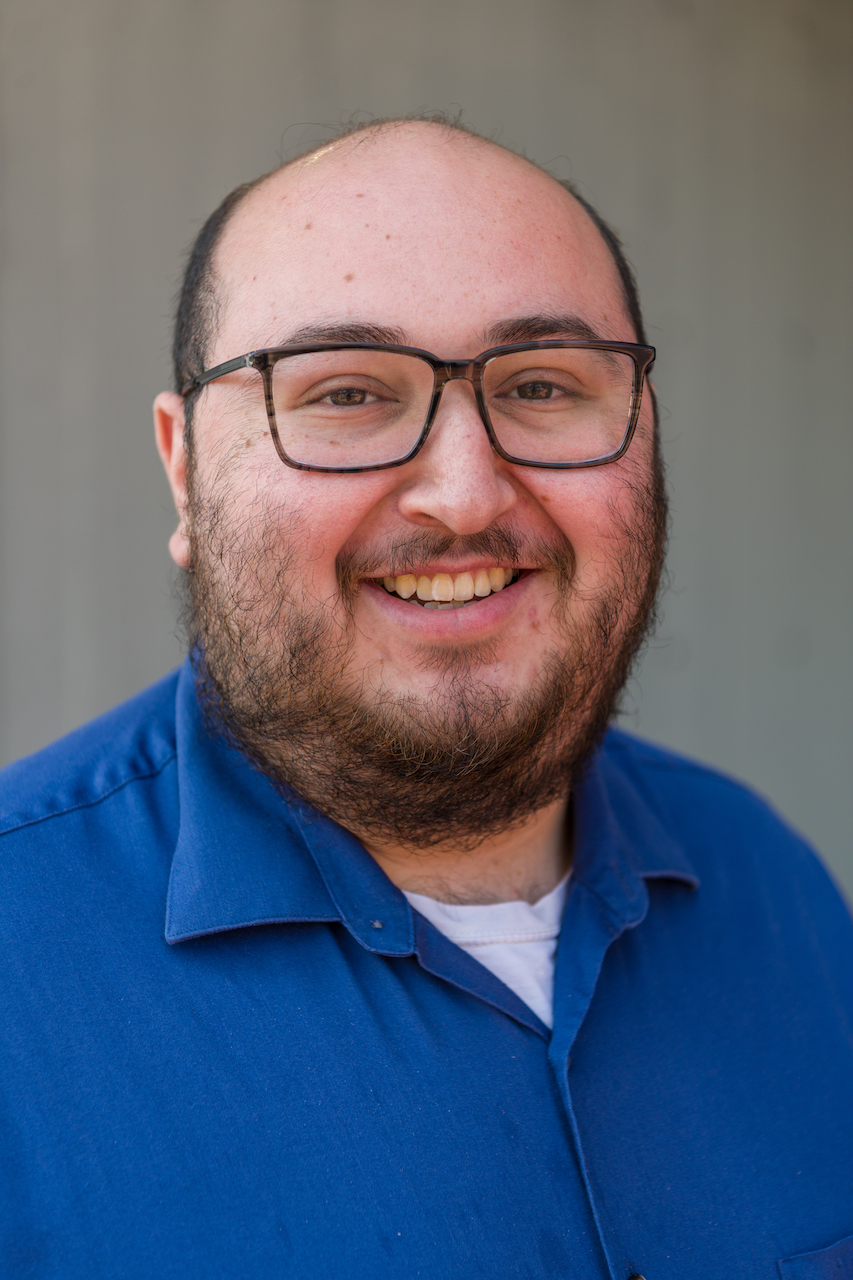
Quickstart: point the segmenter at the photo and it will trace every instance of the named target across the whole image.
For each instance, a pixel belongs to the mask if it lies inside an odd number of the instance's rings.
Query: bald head
[[[240,353],[222,348],[223,323],[238,310],[257,336],[243,350],[286,341],[278,306],[262,303],[251,287],[274,259],[293,267],[292,278],[305,310],[303,267],[318,269],[330,288],[313,299],[328,320],[346,322],[370,272],[395,275],[395,289],[417,294],[419,308],[440,306],[447,293],[441,271],[451,244],[458,284],[476,291],[480,275],[506,273],[506,253],[495,251],[496,238],[517,261],[547,252],[573,251],[590,288],[606,288],[623,322],[619,337],[645,342],[636,283],[616,236],[584,198],[531,162],[457,125],[435,120],[396,120],[362,126],[231,192],[205,224],[191,252],[176,319],[174,351],[176,390],[216,360]],[[432,293],[424,288],[425,276],[434,282]]]

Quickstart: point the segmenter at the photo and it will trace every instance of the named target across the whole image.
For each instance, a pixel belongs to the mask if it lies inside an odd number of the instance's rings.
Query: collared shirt
[[[497,1277],[676,1280],[812,1280],[853,1275],[853,929],[843,905],[813,855],[757,798],[727,779],[613,731],[592,761],[574,796],[575,855],[557,956],[552,1034],[513,992],[412,908],[352,835],[303,803],[285,800],[230,747],[206,734],[188,670],[1,776],[0,922],[4,977],[0,990],[0,1276],[52,1280],[293,1277],[392,1280]]]
[[[550,1030],[553,1025],[553,994],[556,951],[568,887],[568,874],[556,887],[533,904],[522,900],[497,902],[490,904],[457,904],[440,901],[421,894],[403,891],[407,901],[449,939],[466,951],[494,974],[524,1001]]]

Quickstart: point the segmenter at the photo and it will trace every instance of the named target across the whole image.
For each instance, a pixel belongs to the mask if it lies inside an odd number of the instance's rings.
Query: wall
[[[0,216],[0,761],[30,751],[153,679],[180,659],[166,541],[173,517],[152,444],[149,401],[169,379],[170,310],[183,250],[224,191],[303,148],[354,111],[391,115],[421,108],[458,108],[479,129],[574,178],[621,232],[640,276],[657,364],[674,513],[670,586],[660,632],[626,698],[627,725],[747,778],[814,840],[853,892],[853,591],[850,397],[853,85],[853,9],[843,0],[390,0],[152,0],[133,6],[111,0],[6,0],[0,27]]]

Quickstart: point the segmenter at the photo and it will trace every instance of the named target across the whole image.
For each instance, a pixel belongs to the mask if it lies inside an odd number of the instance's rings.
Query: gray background
[[[354,112],[392,114],[425,108],[461,109],[470,124],[576,180],[621,232],[639,273],[657,364],[674,509],[671,572],[663,623],[627,698],[627,726],[747,778],[813,840],[853,892],[853,740],[850,360],[853,277],[853,7],[845,0],[243,0],[144,0],[5,0],[1,21],[2,195],[0,345],[0,761],[28,752],[143,686],[180,660],[166,540],[174,519],[153,446],[149,401],[168,380],[170,310],[183,253],[205,216],[229,188],[295,153]]]

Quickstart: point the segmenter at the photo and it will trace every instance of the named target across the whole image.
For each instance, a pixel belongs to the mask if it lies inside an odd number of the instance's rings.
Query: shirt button
[[[645,1278],[639,1273],[633,1273],[627,1280],[645,1280]]]

